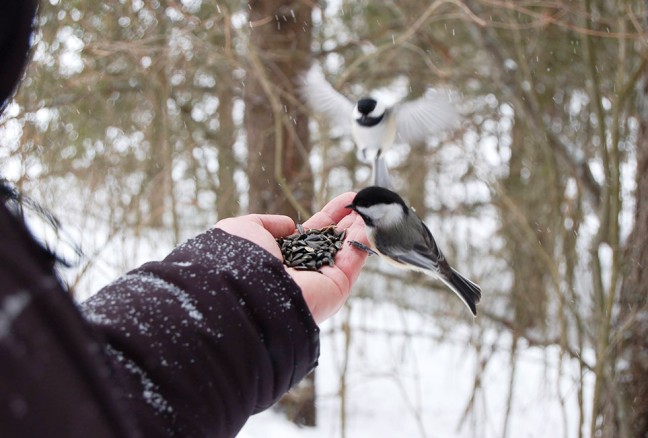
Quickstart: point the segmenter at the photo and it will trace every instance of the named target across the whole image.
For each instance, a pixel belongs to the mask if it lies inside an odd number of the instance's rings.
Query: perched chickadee
[[[300,92],[309,105],[315,112],[323,114],[332,122],[335,128],[342,128],[344,133],[350,133],[355,143],[365,160],[374,159],[374,180],[382,174],[376,171],[377,164],[382,165],[380,155],[394,143],[411,143],[423,141],[431,135],[458,125],[459,115],[447,97],[440,93],[425,95],[417,99],[388,106],[375,97],[362,97],[355,104],[336,90],[325,78],[319,66],[315,64],[303,77]]]
[[[481,299],[481,288],[450,267],[429,230],[420,218],[409,208],[398,194],[382,187],[372,186],[359,191],[351,204],[346,207],[357,212],[365,222],[367,237],[372,247],[368,247],[358,242],[350,242],[355,247],[373,254],[381,255],[387,261],[401,268],[420,271],[441,280],[466,304],[474,316],[476,316],[476,305]]]

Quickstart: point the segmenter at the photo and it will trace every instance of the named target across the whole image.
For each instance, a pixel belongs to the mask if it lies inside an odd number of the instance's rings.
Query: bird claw
[[[365,252],[369,255],[378,255],[378,253],[370,248],[368,246],[356,241],[350,241],[347,243],[357,249]]]

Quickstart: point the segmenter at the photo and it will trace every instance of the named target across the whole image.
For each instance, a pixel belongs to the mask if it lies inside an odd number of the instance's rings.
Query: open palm
[[[349,296],[350,290],[359,275],[367,256],[365,252],[356,250],[349,245],[344,245],[342,249],[336,254],[334,266],[323,266],[319,271],[299,271],[292,268],[285,268],[301,289],[307,304],[315,320],[318,324],[337,312]],[[231,234],[250,240],[265,249],[278,258],[282,259],[281,250],[274,239],[295,233],[295,222],[287,216],[274,215],[251,214],[244,216],[225,219],[218,222],[216,226]],[[355,193],[349,192],[338,196],[332,200],[321,210],[303,224],[305,228],[320,228],[333,224],[340,230],[347,230],[346,239],[367,244],[364,222],[358,215],[345,207],[352,202]]]

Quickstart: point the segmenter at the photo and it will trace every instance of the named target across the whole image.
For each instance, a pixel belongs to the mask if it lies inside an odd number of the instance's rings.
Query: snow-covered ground
[[[352,301],[350,321],[352,329],[347,361],[346,386],[346,437],[502,437],[503,433],[511,372],[510,345],[511,339],[508,334],[482,333],[480,338],[489,346],[477,353],[470,339],[476,339],[475,328],[464,326],[449,334],[443,334],[433,319],[410,310],[402,310],[393,304],[357,299]],[[579,411],[577,402],[578,368],[576,363],[568,361],[561,363],[558,349],[526,348],[523,343],[519,348],[507,437],[577,437]],[[300,428],[288,423],[280,413],[270,410],[252,417],[240,433],[240,438],[341,437],[341,399],[339,394],[340,382],[345,356],[344,334],[338,329],[347,315],[344,311],[322,326],[322,352],[316,376],[318,425],[314,428]],[[471,412],[465,414],[474,390],[476,374],[481,379],[481,387],[475,394]],[[478,369],[484,361],[487,365],[482,371]]]

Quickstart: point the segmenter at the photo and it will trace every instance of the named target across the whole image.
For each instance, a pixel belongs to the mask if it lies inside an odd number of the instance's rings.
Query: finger
[[[326,279],[334,284],[334,288],[329,288],[328,294],[317,293],[307,297],[309,307],[314,314],[316,320],[324,320],[336,312],[347,299],[351,289],[356,281],[359,275],[368,255],[366,252],[357,250],[349,245],[344,245],[344,247],[336,254],[334,266],[323,266],[320,271],[322,275],[318,276],[323,280]],[[356,215],[354,223],[347,230],[347,234],[349,239],[368,243],[366,237],[364,223],[360,217]],[[302,274],[312,274],[304,272]]]
[[[351,192],[347,192],[336,197],[326,204],[322,209],[322,210],[314,215],[304,223],[304,226],[311,228],[319,228],[333,224],[337,224],[343,218],[349,214],[352,211],[345,207],[352,202],[355,197],[355,193]]]
[[[260,221],[263,227],[271,233],[275,237],[283,237],[288,235],[294,232],[296,226],[294,221],[290,217],[282,215],[252,215],[257,217]]]
[[[335,265],[348,278],[349,285],[353,285],[360,273],[361,269],[365,262],[368,254],[355,248],[348,244],[349,241],[357,241],[366,245],[370,245],[366,236],[364,223],[361,217],[356,214],[348,216],[354,219],[353,223],[348,227],[344,247],[336,254],[335,261]],[[322,272],[326,273],[323,268]]]
[[[353,226],[357,227],[364,230],[364,222],[356,212],[352,211],[340,220],[337,225],[337,228],[341,230],[347,229]],[[364,237],[363,242],[364,244]]]
[[[219,228],[230,234],[243,238],[252,242],[269,252],[274,256],[281,260],[283,259],[280,247],[277,245],[276,238],[284,236],[290,233],[294,230],[294,222],[289,218],[285,216],[252,214],[239,217],[223,219],[216,224],[216,228]]]
[[[259,225],[266,229],[274,237],[281,237],[286,236],[295,230],[295,222],[287,216],[272,214],[250,214],[234,218],[230,218],[224,219],[216,224],[216,228],[222,228],[226,231],[232,231],[232,227],[241,228],[241,220],[248,221]],[[242,232],[246,230],[238,230]]]

